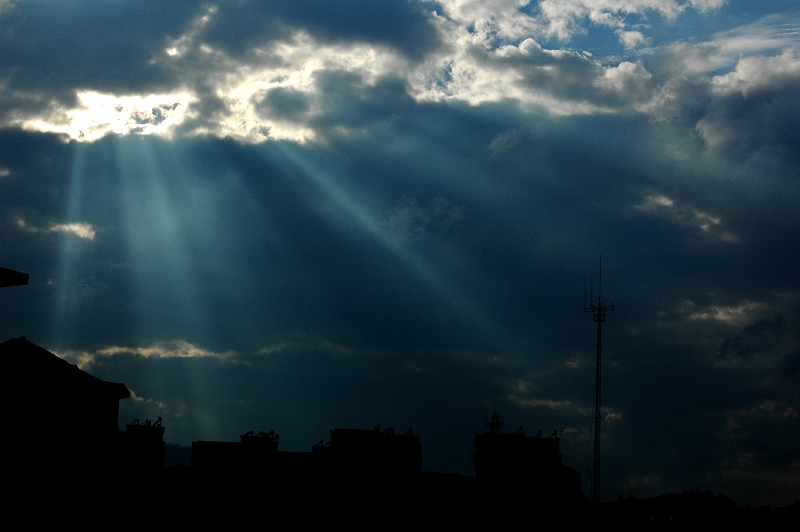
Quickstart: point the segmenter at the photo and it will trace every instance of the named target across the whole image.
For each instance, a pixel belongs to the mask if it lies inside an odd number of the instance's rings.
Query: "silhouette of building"
[[[0,268],[0,287],[7,287],[27,285],[29,280],[29,274],[1,267]]]
[[[29,342],[24,336],[0,343],[0,359],[3,365],[2,401],[8,407],[2,427],[2,441],[5,447],[7,471],[24,476],[71,471],[86,473],[109,473],[124,464],[147,465],[151,467],[163,466],[164,453],[163,428],[159,425],[127,434],[118,431],[119,400],[131,397],[125,384],[105,381],[94,376],[41,347]]]
[[[123,384],[104,381],[89,374],[52,353],[20,337],[0,344],[0,354],[4,367],[3,404],[11,406],[3,427],[3,440],[14,453],[16,465],[22,468],[55,468],[72,467],[86,469],[101,467],[113,460],[111,452],[117,442],[118,428],[119,400],[130,397],[130,392]]]
[[[422,470],[422,456],[419,436],[414,434],[410,427],[405,433],[395,433],[393,427],[382,430],[378,425],[371,430],[338,428],[329,430],[331,437],[328,444],[315,446],[314,451],[325,457],[324,463],[333,477],[373,477],[398,479],[408,479],[419,475]]]
[[[126,431],[118,433],[118,461],[120,466],[139,471],[157,471],[164,467],[166,444],[164,438],[164,428],[162,424],[162,418],[158,417],[156,421],[152,422],[148,419],[142,422],[137,419],[126,425]]]
[[[502,418],[495,411],[486,423],[488,430],[475,436],[474,443],[474,463],[476,470],[476,479],[479,484],[501,492],[512,490],[526,496],[532,496],[542,501],[569,501],[582,499],[581,486],[581,474],[563,464],[560,449],[560,441],[555,430],[549,437],[542,437],[542,430],[533,436],[528,436],[521,426],[513,433],[500,432],[503,425]]]
[[[328,481],[333,482],[374,479],[394,480],[409,479],[420,473],[422,469],[421,444],[418,437],[410,429],[402,434],[395,434],[392,426],[382,431],[379,425],[371,430],[337,428],[330,430],[330,442],[313,444],[310,452],[290,452],[278,451],[279,436],[272,431],[255,433],[251,431],[241,436],[239,442],[209,441],[196,441],[192,443],[191,467],[200,474],[233,476],[252,475],[267,475],[272,479],[297,482],[308,481]]]
[[[236,474],[241,472],[256,473],[263,473],[273,469],[277,460],[279,441],[279,436],[272,431],[268,433],[250,431],[240,437],[240,442],[211,441],[203,440],[192,442],[191,466],[199,471]]]

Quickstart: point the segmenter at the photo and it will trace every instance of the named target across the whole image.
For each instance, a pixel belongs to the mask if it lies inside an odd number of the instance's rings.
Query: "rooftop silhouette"
[[[424,471],[420,436],[410,428],[402,432],[378,425],[370,429],[331,428],[329,441],[320,440],[305,452],[280,451],[278,433],[246,431],[237,441],[194,441],[190,466],[166,467],[163,419],[130,421],[122,432],[118,427],[119,401],[131,397],[125,384],[100,380],[21,336],[0,344],[0,355],[5,369],[4,404],[15,405],[2,429],[8,483],[21,487],[12,498],[34,495],[42,502],[71,511],[90,500],[105,512],[128,512],[137,501],[159,502],[151,514],[178,524],[258,523],[268,512],[294,510],[311,513],[302,519],[319,518],[321,523],[337,519],[357,519],[375,512],[401,512],[405,518],[428,518],[433,515],[446,516],[451,524],[467,526],[495,524],[498,508],[522,509],[540,522],[624,521],[639,522],[657,515],[660,519],[679,518],[684,523],[690,515],[735,516],[737,507],[731,500],[697,491],[650,501],[622,498],[611,506],[593,505],[581,492],[581,474],[563,464],[556,430],[547,436],[540,431],[529,437],[522,427],[513,432],[502,432],[503,420],[495,410],[484,432],[474,435],[475,477]],[[783,518],[797,518],[798,506],[779,515]],[[776,518],[774,514],[758,514],[760,518]]]

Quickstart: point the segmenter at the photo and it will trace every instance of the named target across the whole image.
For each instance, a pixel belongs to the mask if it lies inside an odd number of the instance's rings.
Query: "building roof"
[[[105,381],[90,374],[43,348],[30,342],[24,336],[0,343],[0,365],[3,369],[1,378],[5,385],[0,387],[7,391],[11,388],[18,390],[23,386],[35,387],[37,393],[48,395],[58,392],[73,395],[100,395],[109,398],[122,399],[130,397],[130,390],[122,383]]]
[[[29,274],[1,267],[0,268],[0,287],[7,287],[27,285],[29,280]]]

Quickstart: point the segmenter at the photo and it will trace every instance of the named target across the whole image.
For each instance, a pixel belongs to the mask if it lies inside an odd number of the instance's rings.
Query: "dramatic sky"
[[[603,327],[602,499],[611,501],[620,493],[643,497],[693,488],[725,493],[741,504],[791,504],[800,494],[800,13],[796,0],[336,0],[215,1],[161,0],[0,0],[0,266],[30,273],[29,286],[0,289],[0,340],[23,336],[105,380],[125,383],[135,396],[121,403],[120,424],[162,416],[167,441],[187,445],[202,439],[235,441],[247,431],[276,430],[283,450],[308,451],[333,428],[412,427],[421,438],[425,470],[473,475],[472,438],[496,407],[510,430],[559,434],[565,463],[583,473],[587,495],[591,469],[596,331],[584,294],[597,294],[602,264],[602,304],[615,304]]]

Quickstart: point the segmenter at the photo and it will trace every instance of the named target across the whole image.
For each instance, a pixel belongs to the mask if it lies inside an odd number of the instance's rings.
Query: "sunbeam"
[[[61,240],[60,248],[58,276],[55,282],[55,298],[54,313],[52,317],[51,340],[53,346],[61,346],[68,330],[74,327],[75,307],[80,304],[78,290],[76,285],[78,277],[78,265],[85,250],[85,243],[80,239],[66,235]],[[75,147],[66,195],[66,203],[63,216],[66,223],[80,221],[82,214],[82,200],[84,192],[85,164],[86,146],[80,144]]]
[[[460,289],[455,281],[447,277],[432,264],[400,238],[389,230],[387,223],[374,213],[374,209],[356,199],[357,195],[347,190],[343,184],[336,182],[330,170],[322,170],[306,158],[297,153],[294,147],[276,142],[277,149],[290,163],[302,171],[303,175],[321,189],[327,198],[336,208],[332,210],[323,209],[332,224],[341,223],[332,216],[344,215],[348,219],[353,221],[407,268],[440,298],[448,304],[458,316],[476,330],[481,332],[484,339],[502,352],[521,344],[508,329],[492,318],[469,296]]]

